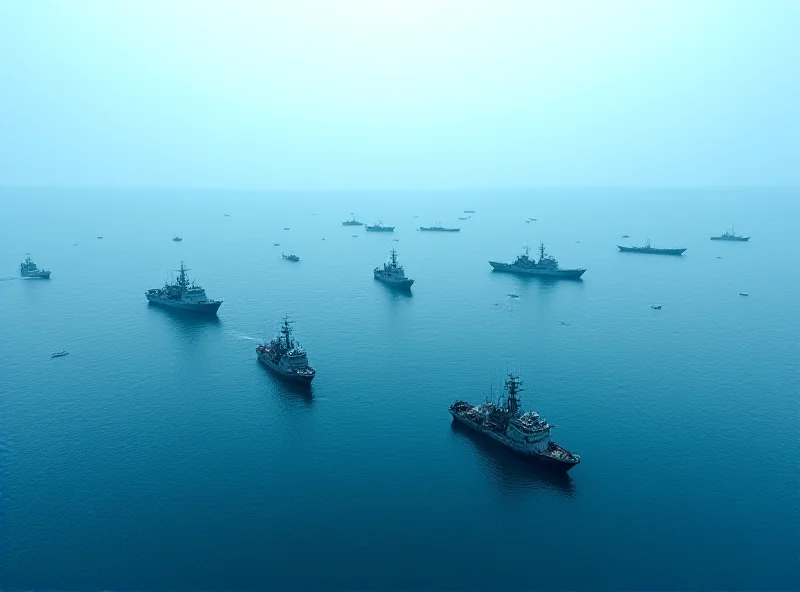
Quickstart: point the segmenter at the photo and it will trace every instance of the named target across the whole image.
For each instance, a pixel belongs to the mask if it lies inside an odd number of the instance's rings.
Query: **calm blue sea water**
[[[0,588],[9,589],[133,590],[242,589],[476,590],[569,589],[798,589],[800,545],[798,410],[800,383],[800,250],[797,245],[798,190],[632,190],[628,189],[384,194],[275,194],[204,192],[3,191],[0,195],[0,394]],[[480,402],[508,367],[522,372],[525,402],[558,426],[555,439],[583,457],[566,480],[549,477],[507,452],[452,426],[447,407],[456,397]],[[279,381],[257,363],[254,349],[261,337],[273,335],[282,315],[289,314],[318,374],[310,393]],[[162,283],[183,259],[211,297],[225,299],[217,320],[202,320],[148,306],[143,292]],[[555,283],[491,273],[487,259],[508,260],[542,239],[563,265],[587,267],[584,281]],[[371,277],[393,245],[415,284],[411,297],[392,292]],[[622,232],[638,243],[689,248],[682,258],[620,254],[615,247]],[[54,274],[49,282],[18,280],[18,266],[27,251]],[[397,225],[396,234],[373,234],[339,225],[352,211],[363,221]],[[747,245],[709,241],[732,224],[753,238]],[[413,229],[438,222],[462,226],[460,234],[421,234]],[[280,260],[284,249],[302,257],[298,265]],[[64,348],[71,355],[51,361],[49,354]],[[464,208],[478,213],[461,223]]]

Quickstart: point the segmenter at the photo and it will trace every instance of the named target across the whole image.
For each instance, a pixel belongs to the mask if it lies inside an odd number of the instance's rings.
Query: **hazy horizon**
[[[607,2],[492,2],[354,1],[343,3],[307,0],[286,5],[244,1],[224,3],[178,0],[163,5],[155,1],[12,3],[0,5],[0,88],[5,103],[0,115],[0,186],[248,190],[257,191],[370,191],[504,189],[556,187],[792,187],[800,185],[800,79],[795,75],[800,51],[800,3],[783,0],[764,2]]]

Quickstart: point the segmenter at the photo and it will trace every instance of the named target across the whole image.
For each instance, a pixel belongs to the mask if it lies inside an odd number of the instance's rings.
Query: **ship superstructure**
[[[278,374],[291,379],[310,384],[317,372],[309,365],[306,352],[293,338],[292,322],[285,316],[278,336],[267,343],[258,346],[256,350],[259,361]]]
[[[216,315],[222,301],[214,300],[207,297],[204,288],[189,280],[187,274],[188,270],[181,261],[177,279],[172,283],[167,282],[164,287],[147,290],[146,295],[149,302],[162,306],[206,314]]]
[[[651,246],[649,237],[643,247],[630,247],[617,245],[621,252],[627,252],[647,254],[655,254],[681,256],[687,249],[685,248],[655,248]]]
[[[730,231],[727,231],[721,235],[717,236],[713,236],[709,239],[711,240],[732,241],[737,242],[745,242],[750,240],[750,237],[746,237],[741,235],[737,235],[733,226]]]
[[[580,457],[568,451],[550,439],[550,432],[554,427],[534,411],[523,412],[519,395],[522,390],[522,383],[517,374],[509,373],[503,385],[508,394],[499,398],[497,402],[488,399],[482,405],[474,405],[460,400],[453,403],[449,408],[453,418],[476,431],[489,437],[529,459],[559,471],[566,472],[580,463]]]
[[[49,270],[39,269],[35,263],[31,259],[28,253],[24,262],[20,264],[20,273],[23,278],[40,279],[49,279],[51,273]]]
[[[585,273],[586,269],[581,268],[567,269],[561,269],[556,258],[546,254],[543,242],[541,242],[539,248],[539,257],[538,261],[529,257],[529,249],[527,246],[523,253],[517,257],[515,261],[511,263],[507,263],[492,261],[488,261],[494,271],[498,271],[523,275],[531,275],[553,277],[557,278],[578,279]]]
[[[409,289],[413,284],[415,280],[406,277],[403,267],[397,263],[397,253],[395,249],[392,249],[390,259],[388,263],[384,263],[382,267],[376,267],[374,270],[374,278],[390,286],[403,289]]]

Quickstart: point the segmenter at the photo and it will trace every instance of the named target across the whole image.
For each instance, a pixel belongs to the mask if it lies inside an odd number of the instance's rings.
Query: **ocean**
[[[800,590],[800,280],[800,250],[793,245],[800,209],[798,189],[553,189],[499,191],[278,193],[173,190],[3,189],[0,193],[0,518],[0,589],[18,590]],[[563,479],[452,423],[447,407],[457,398],[477,402],[500,390],[507,370],[521,373],[524,403],[557,426],[552,437],[583,460]],[[282,316],[288,314],[317,374],[310,390],[285,383],[256,361],[255,346],[276,334]],[[210,297],[224,300],[217,318],[200,318],[148,305],[143,292],[163,284],[183,260]],[[507,261],[541,241],[563,267],[586,267],[582,281],[551,281],[492,272],[487,260]],[[410,295],[393,291],[371,277],[393,247],[414,284]],[[654,246],[688,248],[682,258],[619,253],[616,244],[643,244],[648,237]],[[20,280],[18,268],[26,253],[53,274],[49,281]],[[360,221],[397,226],[393,235],[340,225],[353,212]],[[753,239],[747,244],[709,241],[732,225]],[[439,223],[463,228],[460,233],[420,233],[415,228]],[[299,264],[281,260],[282,251],[301,256]]]

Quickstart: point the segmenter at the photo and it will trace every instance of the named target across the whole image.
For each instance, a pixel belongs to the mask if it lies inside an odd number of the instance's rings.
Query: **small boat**
[[[521,297],[518,294],[514,293],[508,293],[507,296],[511,298],[517,299]]]
[[[470,214],[474,214],[475,212],[475,210],[464,210],[463,213]]]
[[[662,306],[663,305],[652,305],[651,308],[655,310],[661,310]]]
[[[97,239],[103,239],[103,236],[97,236]]]
[[[293,254],[288,254],[282,253],[282,258],[286,260],[294,262],[298,262],[300,259],[299,257]]]
[[[742,296],[749,296],[749,294],[745,292],[740,292],[739,295]]]
[[[172,242],[181,242],[182,240],[182,238],[181,237],[176,235],[172,240],[174,241]]]
[[[273,243],[273,246],[278,247],[276,246],[280,246],[280,243]]]
[[[286,231],[290,230],[290,228],[288,227],[284,227],[285,232]]]
[[[397,238],[391,240],[394,242],[399,242],[399,239],[395,239]]]
[[[630,238],[629,235],[625,234],[621,235],[621,238]]]
[[[56,358],[63,357],[68,355],[68,352],[66,351],[59,351],[61,352],[56,352],[51,354],[51,359]]]
[[[353,234],[352,236],[351,234],[351,237],[356,238],[358,238],[358,235],[357,234]]]
[[[225,217],[230,217],[230,214],[225,213],[224,216]]]
[[[530,223],[530,220],[527,220],[524,222],[529,223]]]
[[[466,220],[470,219],[471,217],[472,216],[469,216],[465,217],[459,217],[458,219],[463,221]]]

